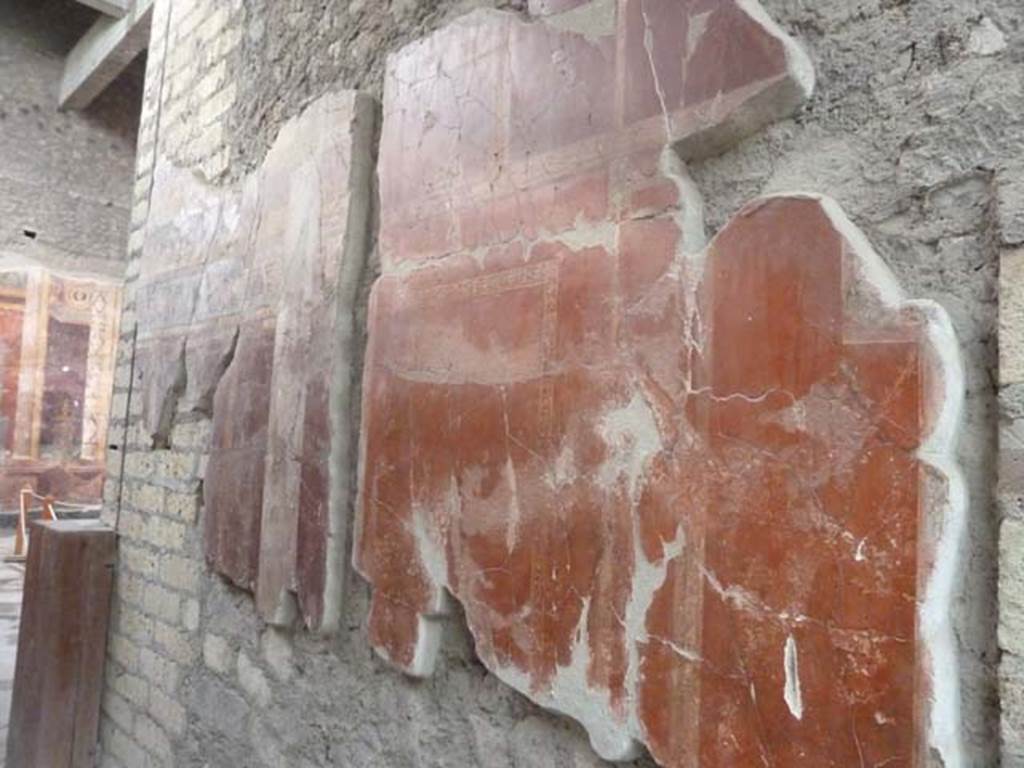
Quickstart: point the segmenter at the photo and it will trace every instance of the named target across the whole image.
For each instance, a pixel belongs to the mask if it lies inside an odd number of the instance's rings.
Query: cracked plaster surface
[[[138,289],[139,323],[138,375],[144,422],[155,447],[166,445],[176,413],[197,412],[213,419],[213,445],[204,481],[204,537],[208,564],[237,586],[254,591],[262,618],[274,624],[290,624],[298,616],[311,629],[329,631],[339,622],[350,467],[347,418],[352,374],[354,303],[366,257],[374,109],[369,98],[350,91],[323,96],[283,128],[261,168],[236,185],[218,188],[164,160],[157,166]]]
[[[705,155],[795,109],[812,85],[809,63],[755,3],[623,1],[614,10],[613,33],[602,36],[492,13],[475,14],[395,55],[389,67],[381,154],[383,275],[372,296],[355,564],[374,587],[369,633],[379,653],[413,676],[431,673],[449,600],[460,601],[482,662],[510,686],[583,724],[601,756],[622,761],[646,747],[661,765],[926,765],[933,750],[949,765],[961,765],[957,684],[933,670],[956,665],[948,618],[965,502],[953,455],[963,386],[956,341],[941,308],[907,300],[884,264],[832,201],[812,195],[782,195],[753,202],[706,243],[699,196],[679,159]]]

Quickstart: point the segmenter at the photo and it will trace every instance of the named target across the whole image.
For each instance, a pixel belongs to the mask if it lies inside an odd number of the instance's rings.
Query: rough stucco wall
[[[745,200],[764,192],[800,188],[835,196],[894,269],[911,296],[936,299],[949,310],[963,344],[970,393],[961,453],[973,497],[956,626],[961,647],[964,708],[971,767],[998,765],[995,469],[996,465],[997,279],[1011,157],[1024,155],[1024,129],[1020,107],[1024,94],[1024,9],[1017,0],[763,0],[768,12],[805,43],[818,68],[819,89],[808,109],[721,156],[690,168],[705,197],[710,228],[718,228]],[[209,441],[209,421],[200,413],[179,413],[167,449],[150,450],[137,427],[138,403],[128,401],[133,306],[129,290],[114,418],[127,437],[124,483],[108,482],[111,521],[120,506],[121,548],[102,731],[106,766],[468,766],[580,768],[599,765],[577,726],[542,712],[497,682],[476,662],[461,621],[448,620],[442,660],[434,677],[417,683],[404,678],[375,658],[365,638],[367,588],[355,575],[348,578],[344,630],[332,641],[263,628],[250,599],[206,574],[197,525],[202,468]],[[466,8],[498,3],[337,0],[323,3],[190,0],[157,0],[141,132],[129,257],[139,255],[155,147],[213,181],[238,176],[259,162],[283,121],[329,87],[362,87],[378,94],[384,55]],[[1008,727],[1004,765],[1024,765],[1024,714]],[[1004,701],[1024,702],[1024,671],[1003,661]]]
[[[1000,390],[999,509],[1002,520],[999,547],[999,644],[1003,653],[1000,670],[1000,690],[1002,710],[1003,765],[1007,768],[1021,768],[1024,764],[1024,152],[1019,145],[1006,167],[1000,171],[997,192],[998,239],[1001,250],[999,297]],[[1019,69],[1023,58],[1018,45],[1016,60]]]
[[[379,94],[382,88],[385,61],[388,54],[443,24],[447,20],[479,7],[518,9],[526,7],[526,0],[333,0],[316,4],[270,0],[254,0],[245,4],[244,27],[240,53],[245,73],[239,80],[239,107],[229,117],[234,152],[231,173],[235,175],[250,169],[262,158],[276,134],[277,127],[331,83]],[[296,50],[316,50],[317,56],[296,57]]]
[[[56,105],[64,57],[97,14],[71,0],[28,2],[24,0],[0,0],[0,252],[7,261],[27,257],[53,266],[81,268],[119,275],[124,266],[142,75],[142,60],[129,69],[85,112],[59,112]],[[25,229],[35,233],[35,238],[25,235]]]
[[[223,2],[215,5],[187,0],[174,4],[159,23],[173,39],[162,84],[168,113],[160,123],[166,132],[161,145],[182,164],[195,166],[211,179],[236,178],[255,168],[265,155],[282,124],[328,88],[344,87],[380,94],[387,54],[459,15],[481,7],[522,9],[527,0],[330,0],[314,4],[295,0],[259,0]]]

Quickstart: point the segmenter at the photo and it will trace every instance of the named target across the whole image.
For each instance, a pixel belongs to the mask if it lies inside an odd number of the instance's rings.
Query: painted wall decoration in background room
[[[957,345],[945,313],[934,304],[907,300],[889,270],[833,201],[805,193],[764,198],[745,207],[708,243],[699,198],[682,161],[710,153],[795,110],[812,91],[809,60],[753,0],[627,0],[593,3],[538,1],[543,21],[490,11],[473,14],[392,56],[387,71],[380,164],[382,276],[374,287],[369,315],[355,565],[373,588],[369,636],[379,654],[410,675],[430,675],[438,652],[441,618],[459,601],[485,667],[533,700],[582,722],[600,756],[627,760],[646,748],[663,767],[928,765],[933,749],[950,766],[959,764],[958,696],[954,653],[948,614],[965,502],[953,454],[963,389]]]
[[[348,395],[352,376],[354,305],[365,257],[375,112],[368,98],[350,91],[324,95],[283,128],[260,167],[236,186],[214,186],[162,159],[157,166],[139,281],[137,389],[149,438],[156,449],[172,444],[174,419],[191,413],[213,418],[213,442],[203,485],[205,552],[210,567],[236,585],[255,593],[260,613],[269,623],[289,624],[298,618],[309,628],[327,631],[337,626],[340,614],[342,575],[347,554],[346,518],[351,480]]]
[[[26,486],[65,502],[95,504],[101,501],[122,292],[121,283],[96,277],[77,277],[54,273],[42,268],[25,266],[0,271],[0,505],[8,509],[17,509],[19,491]]]

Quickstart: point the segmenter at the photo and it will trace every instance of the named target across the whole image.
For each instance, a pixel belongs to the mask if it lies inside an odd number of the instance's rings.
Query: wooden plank
[[[60,90],[60,108],[65,109],[82,109],[88,106],[148,45],[152,14],[153,0],[137,0],[122,18],[103,17],[97,20],[68,55]]]
[[[126,15],[128,11],[128,0],[78,0],[78,2],[101,12],[114,18],[120,18]]]

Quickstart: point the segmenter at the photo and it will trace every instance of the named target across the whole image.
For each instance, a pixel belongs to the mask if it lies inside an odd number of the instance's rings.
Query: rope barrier
[[[54,505],[68,510],[89,511],[102,511],[102,505],[95,505],[77,504],[69,502],[53,501]]]
[[[80,504],[62,501],[54,499],[50,501],[52,505],[71,510],[88,511],[97,511],[102,510],[102,505],[92,504]],[[46,501],[48,497],[42,496],[32,491],[26,490],[26,494],[30,493],[33,498],[40,501]]]
[[[102,510],[102,505],[89,505],[58,501],[51,496],[44,496],[35,492],[29,485],[21,489],[19,496],[20,506],[18,522],[16,531],[14,555],[18,557],[23,557],[27,554],[28,532],[28,518],[30,514],[38,513],[43,520],[57,521],[60,517],[57,513],[57,508],[69,512],[75,510],[81,511],[94,512]],[[30,500],[42,501],[42,505],[39,509],[30,507]]]

